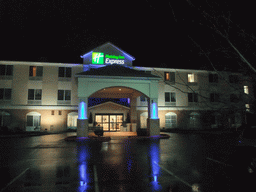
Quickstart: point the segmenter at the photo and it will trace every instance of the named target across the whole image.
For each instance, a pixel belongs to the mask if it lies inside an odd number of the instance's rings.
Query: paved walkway
[[[107,137],[124,137],[133,136],[137,136],[137,133],[135,132],[104,132],[104,135],[102,136]],[[97,136],[93,133],[95,132],[89,132],[89,136]]]

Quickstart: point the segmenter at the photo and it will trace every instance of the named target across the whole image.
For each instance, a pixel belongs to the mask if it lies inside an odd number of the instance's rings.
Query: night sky
[[[203,69],[213,69],[204,53],[208,55],[214,66],[233,69],[244,68],[245,64],[237,56],[226,40],[215,31],[213,26],[217,26],[220,31],[227,32],[230,40],[246,57],[256,67],[255,44],[256,35],[254,27],[255,13],[253,0],[248,4],[236,3],[232,1],[222,1],[218,4],[201,0],[157,1],[153,0],[121,1],[106,1],[94,0],[90,1],[80,0],[0,0],[0,41],[1,47],[0,60],[56,62],[61,63],[82,63],[81,55],[102,44],[110,42],[135,57],[134,66]],[[225,20],[222,16],[229,18]]]

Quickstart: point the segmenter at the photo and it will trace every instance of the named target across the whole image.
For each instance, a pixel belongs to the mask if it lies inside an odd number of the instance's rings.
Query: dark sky
[[[151,0],[128,1],[66,0],[0,0],[0,41],[1,47],[0,60],[61,62],[66,63],[82,63],[81,55],[107,42],[111,42],[136,58],[134,66],[147,66],[175,68],[212,68],[197,44],[207,53],[216,66],[225,64],[232,68],[239,60],[225,40],[211,28],[214,24],[210,23],[222,15],[229,16],[232,22],[228,23],[220,19],[218,24],[221,29],[227,31],[232,42],[241,49],[250,61],[254,64],[254,44],[253,39],[255,14],[253,1],[249,4],[233,3],[227,3],[223,0],[221,4],[210,3],[206,1],[180,0],[176,2],[164,0],[159,1]],[[202,15],[203,11],[212,16],[207,18]],[[246,36],[241,33],[241,29],[245,31]]]

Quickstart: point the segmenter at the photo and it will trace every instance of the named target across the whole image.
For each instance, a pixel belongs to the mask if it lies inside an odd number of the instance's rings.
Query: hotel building
[[[60,132],[70,129],[77,129],[78,136],[88,136],[88,127],[100,126],[105,131],[131,131],[136,132],[139,128],[148,130],[148,135],[158,135],[161,128],[200,129],[222,127],[237,127],[246,121],[245,113],[250,110],[250,105],[253,100],[253,93],[251,79],[240,74],[223,71],[215,71],[145,67],[137,67],[132,64],[135,58],[111,43],[106,43],[81,56],[83,64],[54,63],[40,62],[0,61],[0,128],[7,127],[12,130]],[[125,120],[129,122],[124,124]]]

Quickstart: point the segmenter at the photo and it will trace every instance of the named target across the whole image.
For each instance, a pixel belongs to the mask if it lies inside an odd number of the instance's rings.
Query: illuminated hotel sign
[[[104,53],[100,52],[93,52],[92,55],[92,64],[124,64],[124,61],[125,57],[120,55],[119,56],[106,54],[104,59]]]

